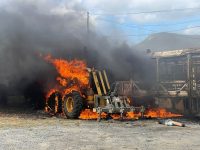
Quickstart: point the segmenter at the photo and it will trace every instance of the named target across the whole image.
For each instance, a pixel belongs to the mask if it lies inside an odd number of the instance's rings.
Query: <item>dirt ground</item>
[[[68,149],[77,150],[81,149],[85,150],[94,149],[100,150],[109,149],[119,150],[123,149],[138,150],[200,150],[200,128],[199,121],[193,121],[186,119],[177,119],[180,121],[186,123],[187,127],[173,127],[162,125],[157,123],[157,120],[147,120],[125,121],[121,122],[112,120],[104,120],[99,123],[94,120],[86,121],[88,120],[70,120],[62,118],[48,117],[37,112],[31,113],[16,113],[11,111],[7,112],[0,112],[0,149],[6,150],[19,149],[25,150],[30,149],[36,149],[40,150],[51,149]]]

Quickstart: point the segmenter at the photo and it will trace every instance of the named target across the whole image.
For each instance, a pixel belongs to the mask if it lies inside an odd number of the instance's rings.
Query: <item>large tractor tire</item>
[[[67,95],[66,96],[64,99],[64,112],[67,117],[68,118],[73,119],[77,119],[79,117],[81,112],[83,108],[83,100],[79,92],[73,91],[73,92]]]

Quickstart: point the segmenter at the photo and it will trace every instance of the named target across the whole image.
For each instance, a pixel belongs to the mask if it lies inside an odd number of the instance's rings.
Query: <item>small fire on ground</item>
[[[144,117],[149,118],[166,118],[179,117],[183,116],[181,114],[177,114],[169,112],[166,109],[162,108],[153,108],[148,110],[144,113]],[[79,117],[80,119],[87,120],[97,119],[98,118],[98,114],[89,109],[86,109],[82,111]],[[124,119],[138,119],[142,117],[141,113],[128,112],[124,117]],[[113,114],[111,115],[112,119],[120,119],[120,114]],[[106,118],[107,116],[107,114],[106,113],[102,113],[101,116],[101,118]]]

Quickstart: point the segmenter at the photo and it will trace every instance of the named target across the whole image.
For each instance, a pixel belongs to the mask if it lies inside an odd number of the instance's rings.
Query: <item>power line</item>
[[[182,22],[175,23],[169,24],[171,23],[159,24],[148,24],[136,25],[138,24],[134,25],[133,25],[125,23],[121,23],[113,20],[101,18],[95,18],[95,20],[102,20],[108,22],[117,24],[122,25],[129,27],[137,28],[141,26],[144,27],[159,26],[171,26],[185,24],[189,23],[200,22],[200,19],[192,20],[186,20]]]
[[[156,26],[169,26],[180,25],[189,23],[200,22],[200,19],[195,19],[197,20],[186,20],[182,22],[172,23],[156,24],[146,24],[142,26],[149,26],[147,27]]]
[[[128,15],[134,15],[143,14],[158,13],[172,12],[177,11],[183,11],[192,10],[196,10],[200,9],[200,7],[195,7],[197,8],[187,8],[173,9],[158,10],[149,11],[139,12],[134,12],[120,13],[92,13],[92,15],[97,15],[95,16],[103,15],[114,16],[118,16],[123,15],[121,16]]]
[[[171,12],[178,11],[195,10],[200,9],[200,7],[195,7],[197,8],[188,8],[174,9],[158,10],[142,12],[136,12],[120,13],[107,13],[97,14],[93,13],[92,15],[106,15],[110,16],[125,15],[135,15],[139,14],[154,13],[156,13]],[[200,21],[199,18],[198,20],[179,22],[181,23],[167,24],[148,24],[142,25],[142,27],[159,26],[171,26],[176,25],[189,23],[194,22]],[[158,31],[146,29],[143,28],[143,30],[150,31],[153,33],[143,34],[133,34],[127,35],[115,36],[115,38],[118,37],[134,37],[143,36],[147,36],[151,34],[161,33]],[[133,28],[137,28],[138,30],[140,26],[138,25],[133,25],[122,23],[117,22],[109,19],[95,18],[96,19],[102,20],[108,22],[114,23],[119,25],[128,27]],[[200,25],[198,25],[196,26],[188,27],[179,29],[164,31],[161,32],[175,32],[190,29],[196,28],[200,28]],[[104,36],[107,37],[113,37],[111,36]],[[198,38],[192,38],[195,39],[200,39]],[[190,38],[189,36],[188,38]]]
[[[137,25],[131,25],[123,23],[119,23],[119,22],[108,19],[100,18],[95,18],[95,20],[100,20],[108,22],[117,24],[129,27],[137,28],[139,26]]]
[[[106,19],[98,18],[98,20],[106,21],[107,22],[116,24],[122,26],[126,27],[131,28],[139,29],[141,26],[135,25],[131,25],[117,22],[112,20]],[[144,30],[153,32],[156,30],[143,29]],[[144,26],[142,26],[142,27],[143,27]]]
[[[121,26],[125,26],[126,27],[139,29],[141,27],[137,25],[132,25],[121,23],[111,20],[99,18],[99,20],[102,20],[107,22],[114,23]],[[192,28],[196,28],[200,26],[194,26],[192,27],[188,27],[175,30],[170,31],[172,30],[168,31],[166,32],[172,32],[179,31]],[[157,31],[155,30],[145,29],[143,28],[142,30],[153,32]],[[184,24],[187,22],[183,22],[184,23],[171,24],[173,25]],[[186,23],[190,23],[192,22],[188,22]],[[143,24],[142,27],[144,27]],[[165,25],[168,26],[170,25]],[[198,21],[200,21],[199,19]]]

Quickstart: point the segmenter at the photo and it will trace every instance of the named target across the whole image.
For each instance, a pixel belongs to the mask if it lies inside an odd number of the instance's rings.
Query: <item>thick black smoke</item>
[[[25,97],[32,95],[42,95],[44,91],[38,89],[44,89],[51,81],[55,75],[52,67],[43,60],[40,56],[50,53],[55,57],[60,57],[70,59],[78,58],[86,60],[89,67],[93,67],[101,69],[106,68],[113,80],[127,80],[131,78],[143,80],[146,79],[146,67],[145,69],[146,62],[140,53],[136,51],[125,43],[117,44],[115,42],[111,43],[97,33],[90,31],[89,44],[88,43],[88,36],[86,30],[86,11],[79,5],[68,3],[63,4],[65,12],[60,11],[58,2],[48,1],[29,1],[18,0],[14,1],[10,1],[1,6],[0,11],[0,68],[1,86],[6,85],[9,89],[9,94],[18,92],[23,93]]]

